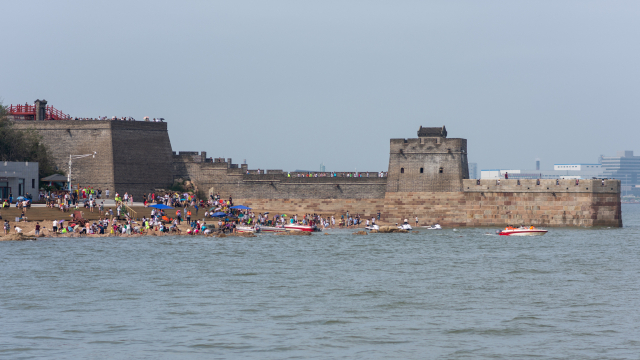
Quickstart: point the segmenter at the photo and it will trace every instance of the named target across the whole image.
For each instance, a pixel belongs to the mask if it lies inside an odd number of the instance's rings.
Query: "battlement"
[[[388,174],[387,192],[421,192],[434,191],[439,192],[462,191],[462,179],[468,179],[467,140],[459,138],[446,138],[446,130],[444,126],[440,128],[431,128],[421,127],[418,131],[419,138],[407,139],[390,139],[389,169]]]
[[[575,179],[542,179],[538,180],[534,179],[510,179],[490,180],[464,179],[462,192],[473,193],[550,193],[586,193],[609,194],[619,194],[621,190],[621,184],[619,180],[604,180],[596,179],[580,180],[576,183]]]

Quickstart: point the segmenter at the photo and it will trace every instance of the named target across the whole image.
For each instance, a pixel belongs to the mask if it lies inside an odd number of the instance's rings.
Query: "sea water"
[[[351,235],[354,230],[335,230],[309,236],[274,236],[210,238],[185,236],[125,238],[63,238],[21,242],[0,242],[0,358],[20,359],[43,358],[72,359],[119,358],[178,359],[288,359],[292,358],[405,359],[512,359],[516,358],[639,359],[640,351],[640,205],[623,205],[624,228],[552,228],[544,237],[500,237],[490,228],[427,230],[406,234]]]

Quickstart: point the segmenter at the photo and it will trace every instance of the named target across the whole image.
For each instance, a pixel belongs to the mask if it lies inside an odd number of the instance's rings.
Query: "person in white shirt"
[[[22,233],[22,229],[20,227],[14,226],[14,229],[16,233]]]

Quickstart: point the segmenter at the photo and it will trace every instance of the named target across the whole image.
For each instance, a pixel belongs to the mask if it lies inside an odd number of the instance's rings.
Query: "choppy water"
[[[197,237],[66,239],[0,243],[0,357],[13,359],[42,358],[139,358],[162,359],[189,358],[248,358],[271,359],[304,358],[453,358],[525,358],[529,357],[591,359],[620,358],[639,359],[640,355],[640,205],[623,206],[624,229],[554,229],[542,238],[498,237],[488,229],[353,236],[349,230],[308,237],[207,238]]]

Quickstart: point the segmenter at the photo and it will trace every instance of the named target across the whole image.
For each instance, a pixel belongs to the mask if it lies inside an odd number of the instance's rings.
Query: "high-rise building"
[[[477,163],[470,163],[468,164],[469,168],[469,178],[472,179],[478,179],[477,168]]]
[[[621,180],[621,185],[623,194],[628,193],[634,188],[640,184],[640,156],[634,156],[633,151],[625,151],[619,151],[615,157],[600,156],[603,172],[605,177],[617,179]]]
[[[540,159],[536,159],[536,170],[539,171],[540,169]]]
[[[318,171],[322,172],[325,172],[325,166],[323,162],[320,164],[320,170]]]

